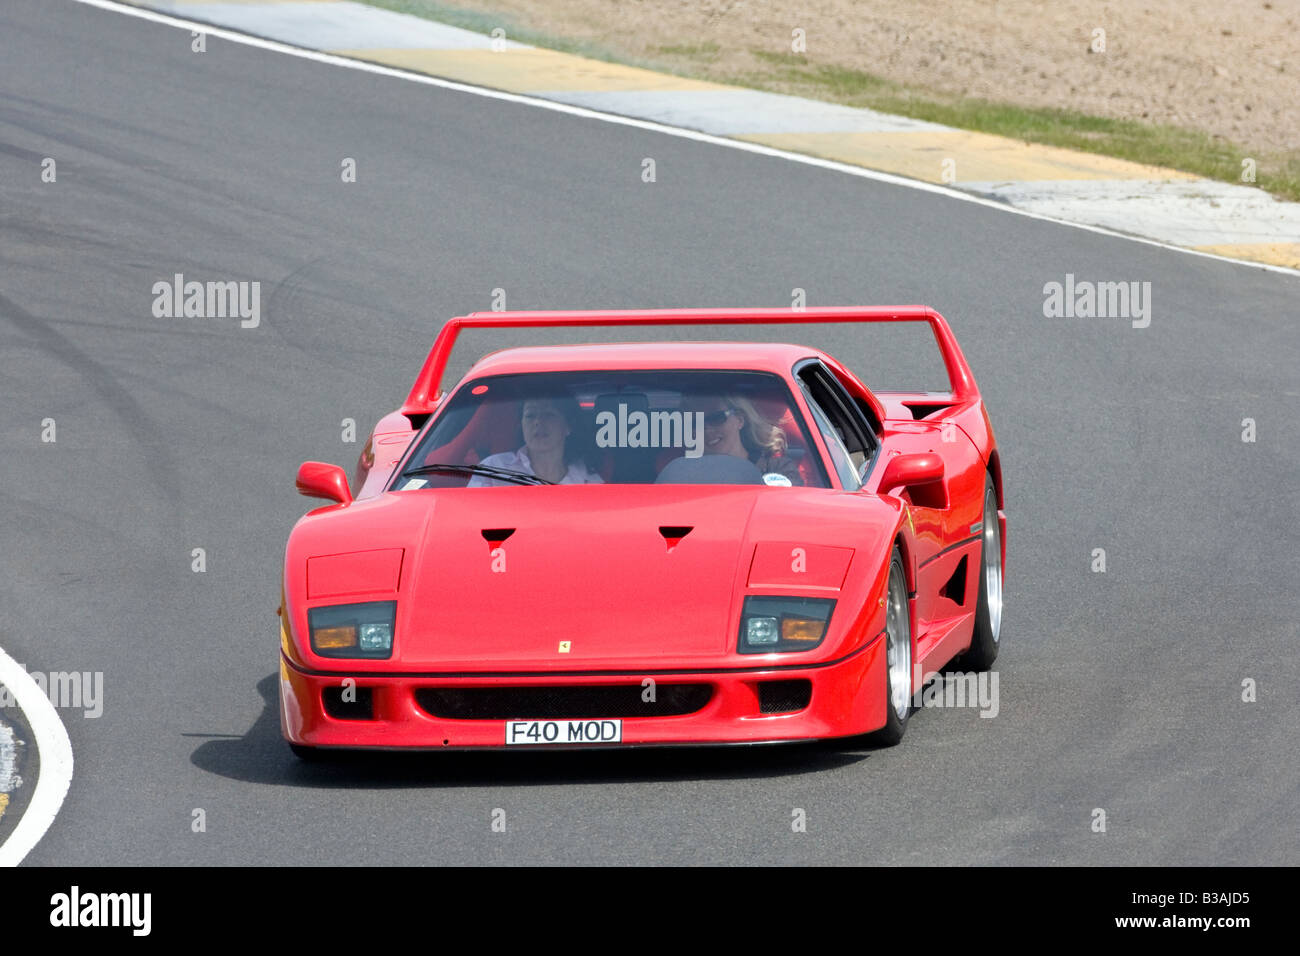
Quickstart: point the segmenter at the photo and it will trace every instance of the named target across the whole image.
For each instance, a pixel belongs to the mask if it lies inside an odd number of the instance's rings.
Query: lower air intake
[[[761,714],[773,714],[793,712],[803,710],[809,705],[811,697],[811,681],[806,679],[763,681],[758,686],[760,709]]]
[[[433,716],[448,719],[478,720],[493,719],[552,719],[666,717],[693,713],[702,709],[712,697],[713,689],[709,684],[655,684],[653,700],[645,700],[648,690],[639,682],[635,684],[609,685],[466,688],[427,688],[416,690],[415,697],[420,707]]]
[[[323,704],[327,714],[332,718],[344,720],[374,720],[372,689],[363,687],[326,687],[322,693]]]

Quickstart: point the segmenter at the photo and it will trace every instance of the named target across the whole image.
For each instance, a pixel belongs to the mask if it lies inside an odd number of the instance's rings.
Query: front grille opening
[[[615,685],[423,688],[414,692],[417,704],[432,716],[448,719],[476,720],[497,719],[553,719],[662,717],[683,715],[702,710],[712,697],[713,689],[710,684],[655,684],[652,695],[639,683]]]
[[[333,718],[343,720],[374,720],[372,688],[362,687],[327,687],[322,692],[323,704],[327,714]]]
[[[811,681],[807,679],[761,681],[758,686],[760,713],[765,714],[787,713],[803,710],[809,705],[811,697]]]

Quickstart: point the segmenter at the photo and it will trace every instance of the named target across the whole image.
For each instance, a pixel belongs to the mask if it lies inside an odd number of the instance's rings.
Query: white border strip
[[[777,158],[939,195],[1026,217],[1213,260],[1300,277],[1300,269],[1231,258],[1088,224],[1074,222],[1025,210],[948,187],[826,159],[791,152],[759,144],[570,105],[526,95],[506,92],[393,68],[257,37],[203,23],[124,4],[113,0],[74,0],[78,3],[188,30],[197,31],[235,43],[365,72],[631,127]]]
[[[17,825],[0,849],[0,867],[13,867],[18,865],[43,837],[58,814],[70,786],[73,773],[73,755],[69,737],[51,701],[25,670],[0,648],[0,681],[15,699],[36,739],[39,755],[39,774],[30,801]]]

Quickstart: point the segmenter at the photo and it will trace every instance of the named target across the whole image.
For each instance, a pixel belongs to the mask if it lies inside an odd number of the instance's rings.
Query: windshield
[[[827,476],[785,382],[778,376],[761,372],[649,370],[546,373],[483,377],[465,382],[450,398],[391,486],[393,490],[552,484],[700,484],[829,487]]]

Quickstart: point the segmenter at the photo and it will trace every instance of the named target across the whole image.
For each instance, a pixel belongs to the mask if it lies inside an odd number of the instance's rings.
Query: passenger
[[[566,444],[580,420],[579,407],[572,398],[529,398],[522,403],[521,426],[525,445],[517,450],[491,455],[481,461],[482,465],[530,474],[558,484],[602,483],[602,478],[588,467],[581,455],[571,451],[566,455]],[[514,484],[512,482],[476,475],[471,478],[467,487]]]
[[[796,462],[787,453],[787,439],[782,429],[766,420],[748,399],[734,395],[697,395],[683,396],[682,409],[688,413],[704,412],[704,454],[728,454],[750,460],[764,476],[771,474],[783,476],[795,485],[804,485]]]

